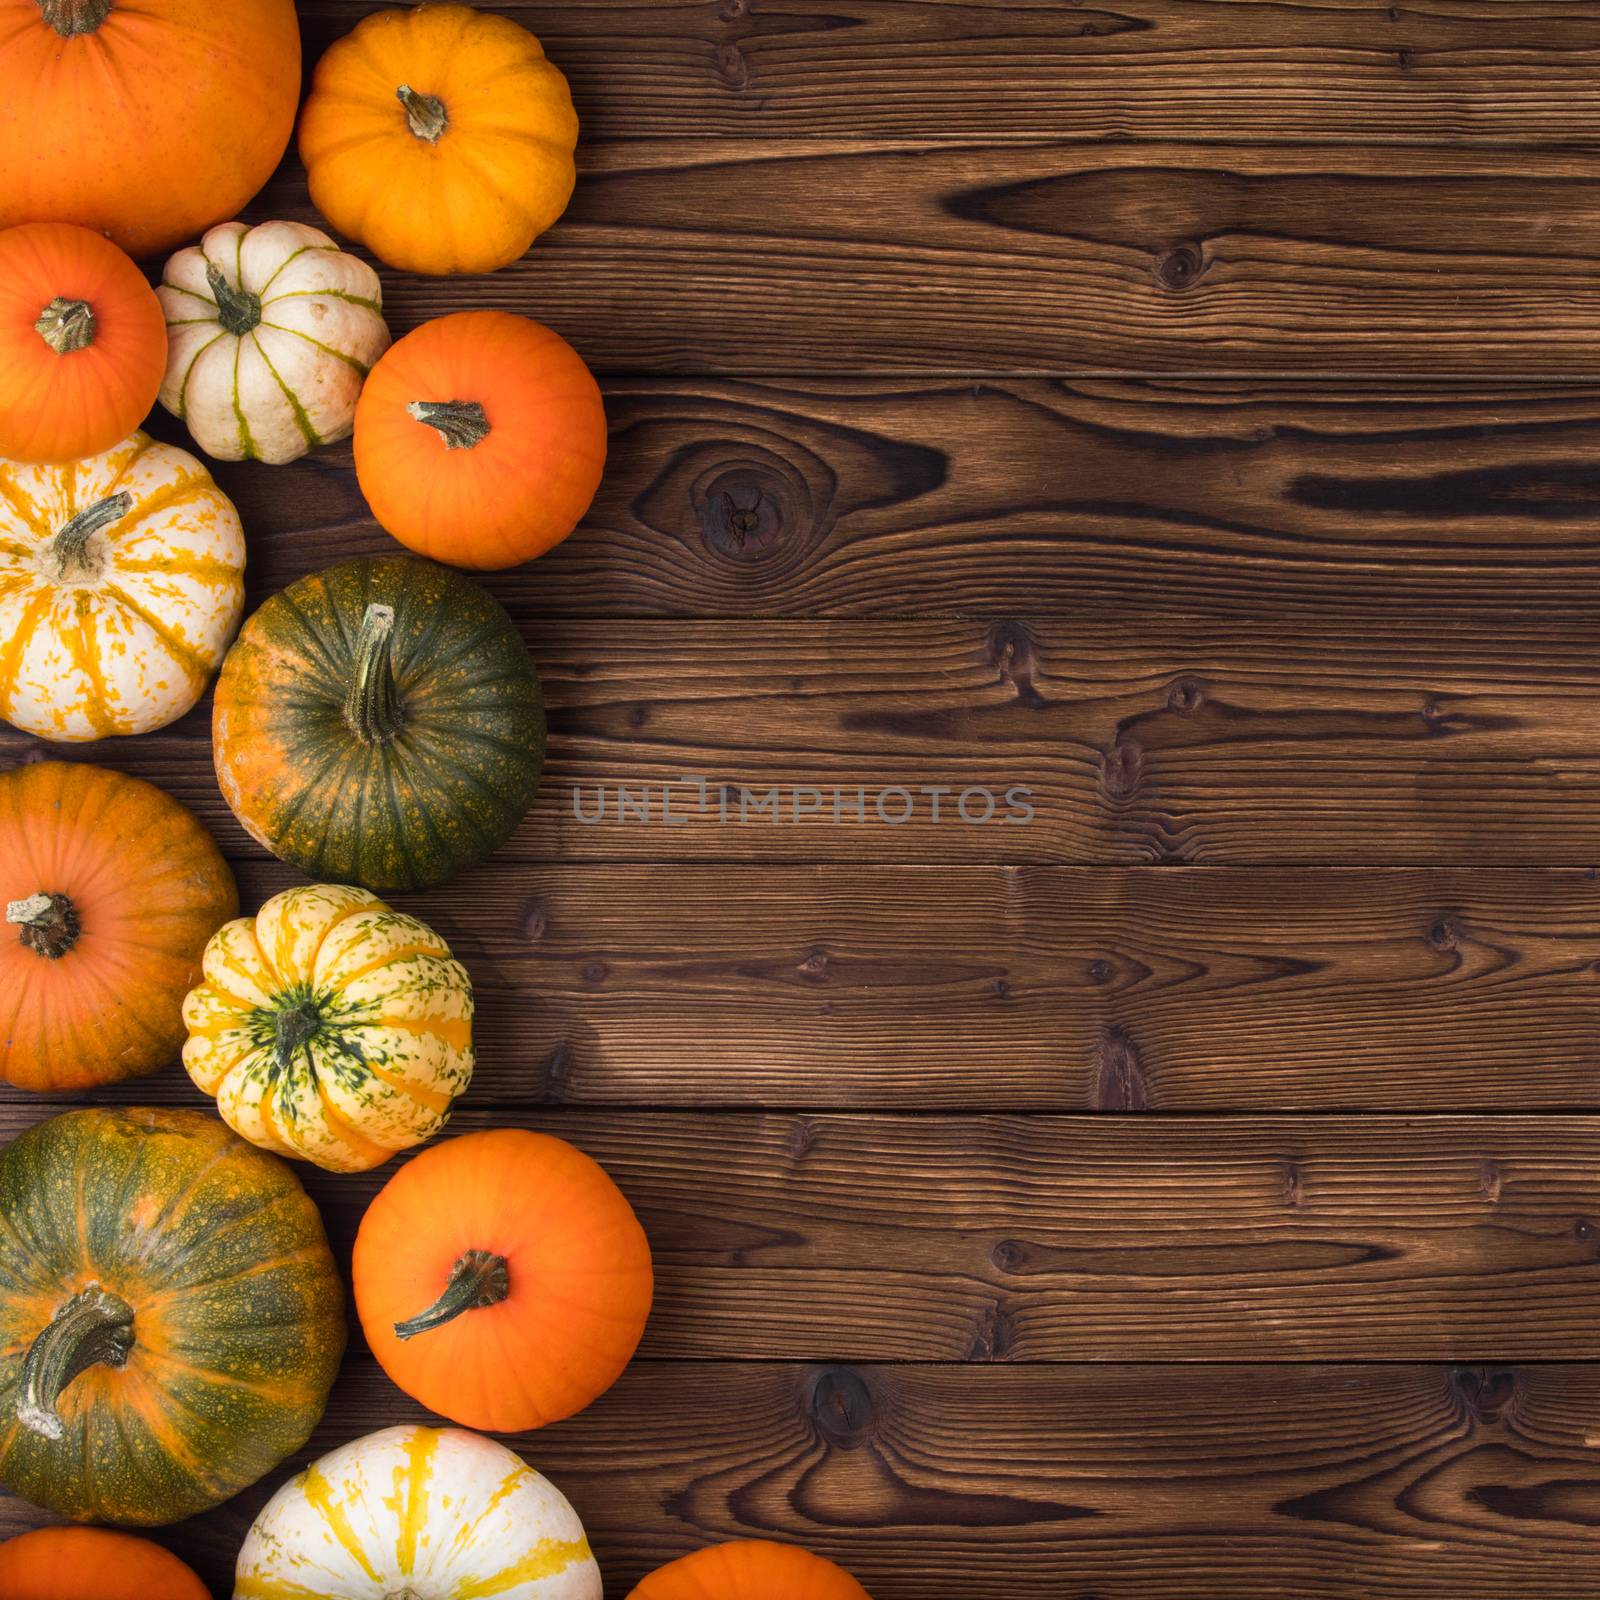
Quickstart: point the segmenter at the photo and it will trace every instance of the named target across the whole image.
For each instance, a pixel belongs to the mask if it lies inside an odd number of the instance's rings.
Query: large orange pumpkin
[[[641,1581],[628,1600],[870,1600],[866,1590],[849,1574],[835,1564],[799,1548],[762,1541],[740,1541],[709,1547],[666,1565]]]
[[[637,1348],[651,1306],[653,1279],[649,1244],[627,1200],[595,1161],[560,1139],[525,1130],[498,1129],[452,1139],[423,1152],[393,1176],[367,1210],[355,1243],[352,1274],[358,1313],[372,1352],[398,1387],[431,1409],[469,1427],[500,1433],[532,1429],[577,1412],[613,1384]]]
[[[52,1527],[33,1531],[0,1544],[0,1600],[151,1600],[210,1600],[208,1589],[184,1562],[151,1541],[128,1534],[90,1527]]]
[[[376,519],[403,544],[446,564],[480,569],[505,568],[538,556],[568,536],[589,507],[600,481],[606,455],[606,420],[599,388],[581,357],[559,335],[538,323],[507,312],[460,312],[427,323],[396,343],[372,370],[356,408],[354,450],[359,483]]]
[[[0,227],[26,221],[69,221],[104,233],[137,259],[164,252],[237,213],[271,176],[292,134],[300,84],[300,40],[294,0],[0,0]]]
[[[233,876],[213,841],[183,806],[146,782],[91,765],[44,762],[0,774],[0,987],[0,1079],[31,1090],[80,1089],[143,1075],[177,1061],[184,1041],[183,1000],[201,975],[201,957],[209,937],[238,911]]]
[[[566,81],[532,33],[510,18],[482,13],[464,5],[428,4],[409,10],[377,10],[329,48],[318,65],[300,126],[299,145],[313,203],[338,231],[356,239],[392,268],[425,274],[489,273],[521,257],[566,208],[575,184],[574,149],[579,128]]]
[[[155,402],[165,370],[167,340],[161,304],[137,267],[119,248],[97,233],[66,223],[33,223],[0,231],[0,456],[27,462],[66,462],[106,451],[137,430]]]

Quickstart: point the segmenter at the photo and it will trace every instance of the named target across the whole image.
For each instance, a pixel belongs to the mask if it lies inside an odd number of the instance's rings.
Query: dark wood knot
[[[1516,1399],[1517,1381],[1515,1372],[1504,1368],[1477,1368],[1461,1367],[1453,1370],[1451,1378],[1452,1386],[1463,1410],[1467,1416],[1480,1423],[1491,1424],[1501,1421]]]
[[[586,964],[581,971],[584,982],[591,984],[598,984],[604,982],[610,972],[608,967],[603,961],[593,961]]]
[[[828,1367],[812,1377],[805,1407],[819,1437],[830,1446],[844,1450],[855,1450],[866,1444],[875,1431],[877,1419],[874,1396],[863,1378],[850,1367]]]
[[[1175,713],[1188,714],[1198,709],[1204,703],[1204,686],[1197,681],[1185,678],[1178,681],[1170,688],[1167,699],[1168,708]]]
[[[1018,1273],[1026,1266],[1028,1258],[1027,1247],[1022,1242],[1014,1240],[1005,1240],[996,1245],[991,1254],[991,1260],[998,1269],[1007,1273]]]
[[[1119,737],[1105,753],[1102,770],[1102,787],[1107,796],[1114,801],[1129,801],[1137,793],[1141,775],[1142,761],[1140,749],[1133,741]]]
[[[1193,242],[1184,242],[1158,256],[1155,267],[1156,275],[1161,284],[1170,291],[1181,292],[1190,288],[1205,274],[1209,264],[1201,246]]]
[[[707,490],[703,505],[703,528],[706,541],[716,552],[731,559],[748,561],[759,559],[778,544],[786,528],[784,485],[771,475],[736,469],[718,478]]]
[[[548,909],[542,897],[533,897],[524,903],[519,922],[520,931],[523,938],[531,943],[539,941],[547,931],[548,923]]]
[[[1442,954],[1456,952],[1462,931],[1458,924],[1448,917],[1439,917],[1430,926],[1426,935],[1426,942],[1431,950]]]
[[[829,967],[829,959],[825,951],[817,950],[808,955],[798,966],[799,973],[811,980],[821,980],[826,978]]]
[[[718,46],[714,53],[714,64],[716,75],[724,86],[734,89],[742,89],[748,86],[750,75],[747,60],[737,44],[728,42]]]
[[[1115,976],[1116,969],[1112,963],[1102,958],[1096,958],[1088,963],[1086,970],[1087,979],[1091,984],[1102,986],[1110,982]]]

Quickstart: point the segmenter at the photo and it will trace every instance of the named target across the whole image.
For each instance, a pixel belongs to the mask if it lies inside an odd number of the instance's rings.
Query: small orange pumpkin
[[[115,244],[90,230],[66,223],[30,223],[0,231],[0,456],[31,463],[72,461],[108,450],[137,430],[156,400],[166,365],[166,333],[161,305],[140,270]]]
[[[0,775],[0,1079],[30,1090],[81,1089],[143,1075],[177,1061],[186,1035],[181,1009],[188,990],[199,980],[205,943],[238,909],[237,891],[227,863],[200,824],[182,805],[144,781],[91,765],[43,761]]]
[[[50,1527],[29,1532],[0,1544],[0,1596],[7,1600],[102,1600],[209,1600],[209,1591],[189,1566],[152,1541],[128,1534],[93,1527]]]
[[[420,1403],[461,1425],[493,1432],[525,1431],[573,1414],[605,1391],[618,1377],[637,1348],[650,1308],[654,1280],[648,1242],[626,1198],[595,1161],[560,1139],[526,1130],[498,1129],[455,1138],[425,1150],[392,1177],[363,1217],[354,1249],[352,1276],[358,1313],[370,1348],[395,1384]]]
[[[554,331],[513,313],[460,312],[427,323],[396,343],[372,370],[356,408],[354,450],[359,483],[376,519],[403,544],[440,562],[477,569],[507,568],[540,555],[568,536],[588,508],[599,484],[606,456],[606,420],[599,388],[581,357]]]
[[[866,1591],[852,1576],[833,1563],[797,1547],[762,1541],[739,1541],[709,1547],[661,1567],[639,1583],[628,1600],[871,1600]]]
[[[519,258],[563,212],[574,188],[577,121],[565,77],[545,56],[537,37],[513,20],[461,5],[434,4],[375,12],[327,50],[317,67],[298,133],[314,206],[342,233],[359,241],[392,268],[433,275],[492,272]]]
[[[301,81],[301,43],[294,0],[0,0],[0,227],[31,221],[68,221],[105,233],[138,260],[162,253],[237,213],[270,178],[292,134]]]

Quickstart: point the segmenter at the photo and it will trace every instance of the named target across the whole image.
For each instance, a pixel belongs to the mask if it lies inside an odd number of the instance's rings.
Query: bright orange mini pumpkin
[[[359,483],[376,519],[403,544],[442,563],[480,569],[506,568],[540,555],[568,536],[588,508],[599,484],[606,456],[606,420],[599,388],[581,357],[554,331],[513,313],[461,312],[427,323],[396,343],[372,370],[356,408],[354,450]]]
[[[165,370],[167,340],[161,303],[136,265],[108,239],[79,226],[62,223],[32,223],[0,231],[0,456],[31,463],[72,461],[107,451],[137,430],[155,402]]]
[[[762,1541],[740,1541],[709,1547],[666,1565],[638,1583],[628,1600],[870,1600],[866,1590],[849,1574],[833,1563],[799,1548]]]
[[[5,1600],[118,1600],[209,1600],[209,1590],[185,1563],[152,1541],[128,1534],[93,1527],[52,1527],[33,1531],[0,1544],[0,1596]]]
[[[435,275],[491,272],[521,257],[565,209],[574,187],[577,122],[565,76],[546,58],[537,37],[510,18],[483,13],[464,5],[432,4],[374,12],[329,48],[318,64],[300,126],[299,147],[314,204],[336,229],[366,246],[384,263],[405,271]]]
[[[301,46],[294,0],[0,0],[0,227],[28,221],[68,221],[104,233],[139,260],[162,253],[236,214],[269,178],[288,144],[299,98]]]
[[[573,1414],[605,1391],[619,1376],[638,1345],[651,1306],[653,1275],[648,1242],[629,1204],[601,1166],[563,1140],[526,1130],[499,1129],[457,1137],[426,1150],[393,1176],[363,1217],[354,1250],[352,1274],[357,1309],[370,1348],[392,1380],[415,1400],[458,1423],[490,1432],[525,1431]]]
[[[238,912],[234,877],[216,846],[190,811],[147,782],[87,764],[43,762],[0,775],[0,1079],[30,1090],[80,1089],[140,1076],[177,1061],[184,1041],[183,1000],[201,975],[201,956],[212,934]]]

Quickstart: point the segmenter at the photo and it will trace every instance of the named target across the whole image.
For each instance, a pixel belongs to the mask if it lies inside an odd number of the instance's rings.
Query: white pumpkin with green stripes
[[[350,436],[359,391],[371,366],[390,344],[376,272],[316,228],[294,222],[269,222],[251,228],[235,221],[210,229],[199,246],[184,249],[169,259],[158,294],[167,320],[170,353],[160,402],[183,421],[200,447],[215,459],[287,463],[319,445]]]
[[[602,1600],[602,1581],[580,1520],[563,1494],[502,1444],[468,1431],[400,1425],[357,1439],[324,1456],[280,1489],[252,1524],[237,1559],[233,1600],[571,1600]]]

